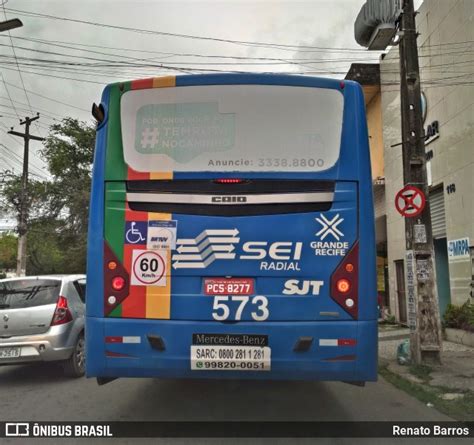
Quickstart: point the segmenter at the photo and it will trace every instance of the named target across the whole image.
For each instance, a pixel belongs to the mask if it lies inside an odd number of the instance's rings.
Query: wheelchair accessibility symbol
[[[131,244],[146,244],[147,232],[147,222],[138,222],[135,221],[131,222],[126,222],[126,228],[125,237],[126,243]]]

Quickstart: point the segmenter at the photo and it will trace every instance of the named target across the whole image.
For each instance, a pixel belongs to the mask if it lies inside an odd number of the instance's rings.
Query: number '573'
[[[264,296],[256,296],[252,297],[246,296],[216,296],[214,298],[212,315],[214,320],[223,321],[231,318],[235,320],[241,320],[242,314],[246,305],[250,302],[252,309],[251,316],[254,321],[263,321],[267,319],[269,315],[268,304],[268,299]],[[238,304],[235,310],[235,315],[231,317],[231,307],[234,308],[234,303],[230,307],[229,302],[237,302]]]

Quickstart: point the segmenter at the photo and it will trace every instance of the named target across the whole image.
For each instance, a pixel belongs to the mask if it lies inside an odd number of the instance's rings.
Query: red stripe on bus
[[[120,353],[111,351],[105,351],[105,353],[106,357],[123,358],[134,358],[134,357],[127,354]]]
[[[153,88],[153,78],[146,78],[148,79],[143,79],[135,80],[131,82],[131,88],[132,90],[143,89]]]
[[[139,172],[129,167],[128,168],[127,179],[130,180],[149,180],[150,178],[150,173],[148,172]]]
[[[123,337],[121,336],[106,336],[105,339],[105,343],[122,343],[123,339]]]
[[[122,303],[122,318],[146,318],[146,286],[137,286],[130,286],[129,295]],[[132,264],[132,255],[133,250],[137,249],[137,246],[132,244],[124,244],[124,266],[131,276]]]
[[[356,343],[356,339],[338,339],[338,346],[355,346],[357,342]]]
[[[126,203],[126,207],[125,220],[129,222],[132,221],[142,221],[147,222],[148,220],[148,212],[146,212],[134,211],[129,208],[128,203]]]

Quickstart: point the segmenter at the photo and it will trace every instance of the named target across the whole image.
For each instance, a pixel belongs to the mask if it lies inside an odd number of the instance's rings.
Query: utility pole
[[[434,264],[434,255],[428,185],[427,180],[423,122],[421,108],[421,95],[415,15],[413,0],[404,0],[400,24],[401,37],[399,45],[400,61],[403,165],[404,186],[413,186],[421,190],[426,198],[426,205],[417,217],[405,217],[407,290],[408,302],[408,321],[411,332],[410,340],[412,360],[417,364],[424,363],[439,363],[441,359],[442,340],[440,318]]]
[[[12,127],[8,133],[24,139],[24,146],[23,167],[21,187],[20,208],[18,222],[18,231],[19,235],[17,257],[17,276],[25,276],[26,268],[26,251],[27,229],[28,207],[26,204],[28,193],[28,171],[29,141],[31,140],[42,141],[45,139],[38,136],[30,135],[29,131],[31,123],[40,117],[39,113],[34,117],[32,118],[26,117],[24,121],[20,121],[20,125],[25,125],[25,133],[15,132]]]

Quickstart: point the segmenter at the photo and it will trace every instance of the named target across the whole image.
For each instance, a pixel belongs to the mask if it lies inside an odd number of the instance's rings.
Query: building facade
[[[417,22],[420,68],[422,87],[426,153],[435,254],[435,271],[441,314],[449,303],[460,305],[469,300],[473,303],[474,275],[474,96],[474,0],[424,0],[417,16]],[[380,62],[381,114],[383,133],[383,157],[385,181],[385,197],[389,302],[391,311],[399,321],[405,322],[407,318],[405,286],[405,229],[404,218],[396,211],[394,203],[396,193],[404,186],[403,177],[401,137],[400,86],[398,47],[394,46]]]
[[[389,306],[388,266],[387,251],[386,214],[384,167],[384,152],[382,123],[382,104],[380,78],[380,66],[376,64],[353,63],[344,79],[357,81],[362,85],[365,101],[368,128],[372,178],[373,182],[377,256],[377,290],[382,299],[382,303],[385,307]]]

